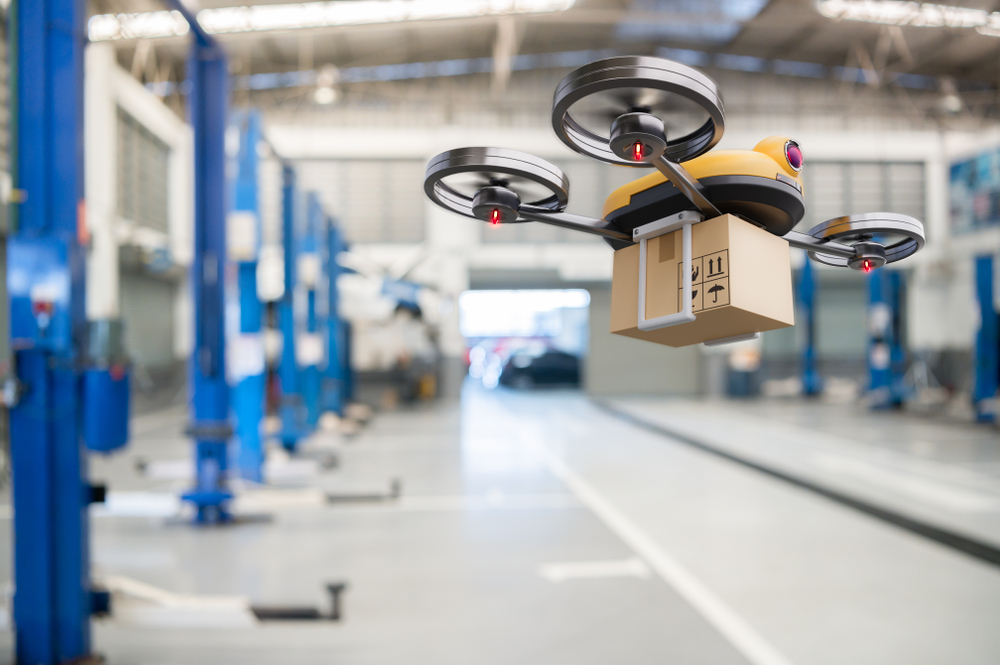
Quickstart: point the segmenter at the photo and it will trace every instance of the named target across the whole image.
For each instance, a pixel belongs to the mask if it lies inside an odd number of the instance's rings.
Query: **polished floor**
[[[487,392],[469,385],[460,404],[378,415],[355,439],[316,435],[299,459],[273,461],[270,488],[244,487],[237,508],[244,522],[216,529],[188,525],[175,498],[188,481],[182,411],[168,411],[137,418],[133,443],[125,454],[92,462],[92,476],[110,483],[109,503],[92,513],[94,574],[116,588],[119,616],[95,621],[94,646],[111,664],[158,665],[246,663],[465,664],[751,663],[758,665],[999,663],[1000,655],[1000,568],[827,499],[622,420],[610,408],[921,519],[991,543],[1000,544],[1000,439],[994,430],[794,401],[746,403],[627,398],[600,405],[575,392]],[[328,606],[324,584],[346,580],[343,622],[259,623],[247,617],[246,604]],[[403,485],[400,500],[324,502],[324,493],[344,497],[385,493],[395,478]]]

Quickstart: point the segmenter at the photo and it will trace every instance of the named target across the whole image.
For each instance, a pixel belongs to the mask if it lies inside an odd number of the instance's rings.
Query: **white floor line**
[[[645,579],[651,577],[651,569],[640,557],[633,557],[625,560],[603,561],[579,561],[541,564],[538,571],[540,576],[553,583],[559,583],[569,580],[618,578],[627,577]]]
[[[589,508],[638,555],[643,558],[664,581],[672,587],[712,625],[719,631],[726,640],[754,665],[792,665],[792,663],[721,599],[658,545],[655,541],[563,462],[543,446],[537,444],[532,446],[536,448],[553,474],[558,478]]]

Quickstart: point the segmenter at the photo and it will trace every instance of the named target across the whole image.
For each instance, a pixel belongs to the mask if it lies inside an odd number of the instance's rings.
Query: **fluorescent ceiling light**
[[[350,2],[312,2],[297,4],[261,5],[207,9],[200,11],[196,17],[206,33],[222,34],[389,23],[424,20],[434,20],[517,14],[546,13],[566,10],[574,5],[575,0],[354,0]],[[188,27],[185,23],[182,33],[176,24],[180,14],[176,11],[93,16],[88,25],[90,41],[164,37],[186,34]]]
[[[834,18],[900,26],[931,27],[974,28],[982,35],[1000,36],[1000,13],[977,9],[937,4],[894,0],[821,0],[816,4],[820,13],[830,18]]]
[[[142,13],[111,15],[96,15],[91,18],[88,25],[89,40],[94,41],[145,38],[157,38],[186,35],[189,31],[189,25],[181,13],[177,11],[159,11]]]

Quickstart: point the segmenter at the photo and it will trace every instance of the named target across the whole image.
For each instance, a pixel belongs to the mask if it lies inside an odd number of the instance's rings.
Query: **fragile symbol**
[[[718,303],[718,293],[726,289],[722,285],[716,284],[709,289],[708,292],[714,295],[713,303]]]
[[[700,270],[700,266],[695,266],[693,267],[692,276],[692,281],[697,280],[699,275]]]

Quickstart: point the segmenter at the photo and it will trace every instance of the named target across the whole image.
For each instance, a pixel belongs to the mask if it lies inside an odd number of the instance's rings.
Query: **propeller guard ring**
[[[909,216],[896,213],[879,212],[877,213],[863,213],[833,218],[814,227],[807,234],[820,240],[839,242],[849,241],[853,239],[862,240],[862,237],[888,233],[902,235],[903,239],[885,247],[885,263],[892,263],[908,257],[920,250],[925,242],[923,223]],[[820,249],[808,252],[810,258],[824,264],[839,267],[849,267],[850,259],[825,254]]]
[[[611,150],[609,138],[597,135],[584,128],[570,114],[571,105],[590,95],[620,88],[648,88],[679,95],[697,104],[709,115],[709,119],[700,127],[686,135],[667,142],[664,158],[674,162],[682,162],[703,154],[715,146],[722,137],[725,123],[723,101],[714,81],[695,69],[666,59],[643,56],[616,56],[587,64],[568,74],[559,84],[554,95],[552,117],[553,128],[557,136],[574,151],[608,163],[636,167],[652,167],[650,163],[622,159]]]
[[[527,201],[522,204],[555,212],[562,211],[568,203],[569,181],[566,175],[556,166],[544,160],[523,152],[501,148],[483,147],[472,147],[451,150],[441,153],[430,160],[425,173],[424,188],[426,195],[435,203],[445,209],[470,218],[479,219],[473,212],[473,198],[457,191],[443,182],[444,178],[461,173],[504,174],[524,179],[546,188],[552,195],[535,201]]]

